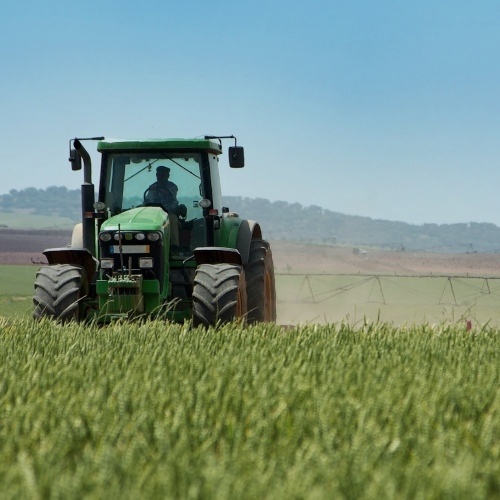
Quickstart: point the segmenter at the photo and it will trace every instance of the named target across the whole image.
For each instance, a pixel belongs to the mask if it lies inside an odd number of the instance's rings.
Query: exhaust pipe
[[[95,196],[94,185],[92,184],[91,161],[90,155],[78,139],[75,139],[73,143],[76,155],[83,159],[84,169],[84,181],[81,187],[82,217],[83,235],[83,246],[90,251],[93,256],[96,257],[95,239],[96,231],[94,215],[94,210]]]

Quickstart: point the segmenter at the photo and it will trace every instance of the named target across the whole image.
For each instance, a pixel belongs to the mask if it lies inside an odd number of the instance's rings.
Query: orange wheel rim
[[[238,318],[240,318],[241,317],[243,313],[242,300],[242,295],[240,291],[238,289],[236,308],[236,312],[235,316]]]
[[[265,304],[264,309],[265,307],[264,321],[268,322],[272,321],[272,295],[271,278],[269,272],[265,272],[265,285],[264,296]]]

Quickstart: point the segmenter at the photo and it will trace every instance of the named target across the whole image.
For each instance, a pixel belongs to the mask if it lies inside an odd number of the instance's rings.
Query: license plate
[[[122,245],[122,253],[127,254],[146,254],[150,253],[150,245]],[[119,245],[113,245],[111,248],[111,253],[118,254],[120,253],[120,249]]]

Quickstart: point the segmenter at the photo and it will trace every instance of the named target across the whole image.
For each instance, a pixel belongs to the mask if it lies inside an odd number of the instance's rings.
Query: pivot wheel
[[[260,239],[253,239],[251,243],[248,263],[245,267],[248,312],[247,317],[248,323],[267,322],[276,322],[276,296],[274,267],[270,245],[267,241]]]
[[[81,299],[85,297],[87,292],[85,284],[85,272],[83,267],[65,264],[59,264],[42,267],[38,270],[34,286],[35,289],[33,298],[34,306],[33,318],[40,319],[46,317],[55,319],[65,322],[72,320],[80,320]]]
[[[201,325],[207,327],[240,319],[245,319],[247,304],[245,275],[241,266],[223,263],[219,264],[202,264],[196,270],[192,295],[193,301],[193,323],[195,327]]]

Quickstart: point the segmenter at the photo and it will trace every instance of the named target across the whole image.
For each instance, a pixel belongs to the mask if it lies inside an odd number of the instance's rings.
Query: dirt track
[[[311,248],[306,245],[276,242],[272,244],[274,261],[277,273],[289,273],[370,274],[427,275],[431,274],[491,277],[500,276],[500,254],[475,253],[467,254],[449,254],[404,252],[377,250],[366,250],[360,253],[354,253],[352,248],[336,247],[315,247]]]

